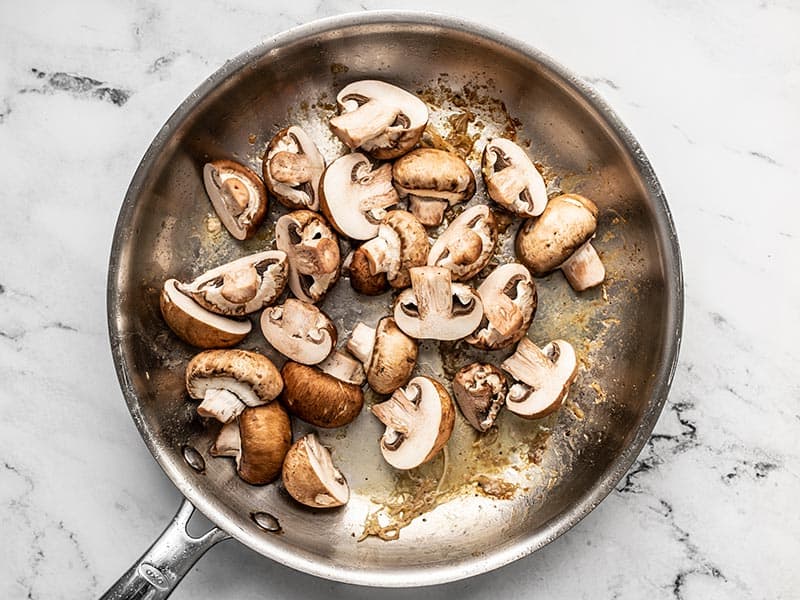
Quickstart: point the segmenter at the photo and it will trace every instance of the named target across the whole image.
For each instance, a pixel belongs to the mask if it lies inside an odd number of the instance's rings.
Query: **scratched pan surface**
[[[303,571],[336,580],[376,586],[412,586],[451,581],[490,570],[536,550],[570,528],[600,502],[626,472],[649,435],[665,400],[677,357],[682,321],[682,284],[677,240],[663,194],[650,166],[633,137],[585,84],[530,47],[454,19],[422,14],[376,13],[326,20],[290,31],[225,64],[179,107],[149,148],[132,182],[119,217],[109,272],[109,320],[112,349],[126,401],[148,448],[181,492],[218,526],[263,555]],[[158,292],[169,276],[186,280],[229,259],[274,246],[273,223],[283,210],[273,201],[265,223],[254,238],[241,244],[220,229],[202,186],[201,167],[209,159],[232,158],[246,163],[260,173],[260,159],[269,140],[280,129],[295,122],[307,128],[329,161],[345,151],[326,129],[338,89],[361,78],[381,78],[420,94],[431,106],[433,131],[425,140],[465,151],[475,142],[467,160],[477,175],[483,143],[495,135],[514,136],[533,156],[545,174],[550,192],[576,192],[592,197],[601,209],[596,246],[609,275],[604,287],[575,295],[559,272],[538,281],[539,309],[528,336],[540,345],[558,336],[573,342],[582,362],[569,402],[556,415],[541,421],[525,421],[504,413],[490,436],[478,437],[459,416],[446,452],[412,478],[399,478],[381,459],[377,443],[382,429],[366,409],[351,426],[319,433],[351,485],[352,499],[344,509],[312,511],[293,502],[280,484],[250,487],[237,478],[232,460],[211,458],[208,451],[218,427],[199,419],[183,388],[183,367],[195,351],[170,335],[158,311]],[[354,296],[345,277],[322,304],[345,339],[358,319],[373,325],[389,309],[391,293],[374,299]],[[461,345],[425,343],[417,371],[447,382],[454,370],[481,355]],[[382,526],[401,492],[412,501],[422,499],[422,513],[391,542],[371,536],[359,542],[369,514]],[[496,263],[512,260],[517,221],[510,219]],[[263,531],[250,517],[255,511],[273,514],[281,524],[280,534]],[[240,347],[260,350],[281,363],[256,328]],[[184,458],[186,447],[195,448],[205,460],[204,471],[193,470]],[[480,177],[475,202],[488,202]],[[481,353],[485,359],[499,362],[507,353]],[[295,422],[295,436],[309,428]]]

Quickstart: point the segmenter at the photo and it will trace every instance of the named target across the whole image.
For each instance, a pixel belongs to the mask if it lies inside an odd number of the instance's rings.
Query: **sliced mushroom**
[[[509,139],[497,138],[487,144],[484,150],[482,165],[482,172],[490,198],[504,208],[518,215],[531,217],[540,215],[544,210],[548,200],[544,179],[523,149]]]
[[[424,226],[433,226],[441,224],[445,211],[448,207],[471,198],[475,191],[475,179],[471,170],[464,160],[458,156],[440,149],[428,148],[419,148],[410,152],[395,162],[393,169],[393,178],[400,197],[409,199],[409,209]]]
[[[506,377],[498,368],[490,364],[474,363],[461,369],[455,376],[453,382],[453,390],[456,401],[462,413],[472,427],[479,431],[484,432],[492,427],[505,401],[507,390]]]
[[[402,155],[415,146],[421,137],[428,120],[428,111],[425,103],[414,95],[396,86],[378,80],[364,80],[351,83],[341,90],[336,99],[340,109],[340,115],[333,117],[330,122],[331,130],[351,149],[359,148],[377,159],[392,159]]]
[[[366,242],[354,251],[353,260],[361,264],[366,260],[368,272],[351,269],[351,283],[356,289],[368,287],[370,281],[380,273],[386,273],[388,283],[394,288],[403,289],[410,285],[409,267],[425,266],[430,246],[425,229],[415,217],[406,211],[395,210],[387,213],[379,227],[378,236]],[[366,275],[367,281],[361,281],[361,275]]]
[[[325,167],[325,160],[315,144],[305,131],[298,126],[291,126],[278,132],[269,145],[263,161],[263,177],[267,187],[280,203],[291,209],[308,209],[314,211],[319,209],[319,182]]]
[[[383,317],[375,329],[363,323],[358,323],[354,328],[350,339],[347,343],[347,348],[364,366],[368,383],[375,392],[381,394],[391,393],[408,382],[417,360],[418,352],[417,342],[401,331],[392,317]]]
[[[476,205],[464,211],[449,224],[447,228],[434,243],[428,256],[428,265],[446,267],[452,271],[454,281],[465,281],[475,276],[489,263],[496,247],[498,235],[496,222],[493,214],[487,205]]]
[[[537,308],[537,290],[529,271],[520,263],[510,263],[496,267],[479,286],[477,292],[484,308],[483,320],[478,330],[466,338],[467,343],[486,350],[495,350],[507,347],[517,342],[526,334]]]
[[[196,410],[202,416],[215,418],[224,423],[232,421],[248,406],[254,407],[269,403],[280,394],[283,388],[283,381],[275,365],[266,357],[258,353],[237,349],[235,350],[208,350],[200,353],[191,359],[186,368],[185,380],[187,390],[191,398],[203,400]]]
[[[240,316],[257,311],[274,302],[282,292],[286,284],[289,268],[286,255],[282,250],[263,252],[244,257],[218,267],[204,273],[189,283],[178,285],[178,289],[208,310],[218,314]]]
[[[342,234],[353,239],[364,240],[372,238],[378,234],[379,226],[386,213],[386,208],[397,203],[399,199],[391,180],[391,165],[385,164],[375,167],[363,153],[352,153],[339,158],[329,165],[323,174],[320,184],[320,205],[323,212],[333,226]]]
[[[371,296],[380,295],[390,289],[386,272],[379,272],[373,275],[370,271],[369,261],[365,252],[361,252],[357,248],[349,254],[342,266],[342,271],[349,277],[352,288],[358,293]]]
[[[538,277],[560,268],[575,291],[581,291],[600,284],[605,279],[605,269],[591,242],[596,230],[598,209],[594,202],[578,194],[567,194],[551,199],[541,216],[534,220],[528,220],[518,233],[516,241],[516,251],[518,259],[529,268],[534,276]]]
[[[472,333],[480,324],[483,314],[483,307],[475,290],[467,285],[452,283],[450,270],[443,267],[416,267],[409,270],[412,288],[401,292],[394,303],[394,318],[399,328],[408,335],[418,339],[458,340]]]
[[[317,367],[304,365],[290,361],[286,363],[281,371],[285,386],[281,398],[288,411],[301,419],[318,427],[331,428],[343,426],[353,421],[361,411],[363,404],[363,392],[361,387],[365,379],[364,371],[360,363],[343,352],[336,351]]]
[[[218,160],[205,164],[203,171],[205,189],[219,218],[234,238],[241,240],[251,237],[266,215],[267,207],[267,197],[264,185],[260,178],[244,165],[228,160]]]
[[[398,388],[389,400],[372,406],[371,411],[386,427],[380,445],[382,454],[387,462],[397,469],[406,470],[414,468],[432,459],[444,446],[451,436],[455,419],[455,411],[452,400],[446,390],[437,380],[424,376],[419,376],[412,379],[405,388]]]
[[[235,457],[238,475],[246,482],[255,485],[261,485],[273,481],[280,474],[284,460],[291,446],[292,433],[290,418],[279,403],[274,402],[267,405],[245,409],[236,421],[230,422],[223,426],[210,452],[214,456]]]
[[[293,444],[284,460],[282,474],[283,483],[288,493],[300,503],[313,508],[329,508],[341,506],[348,502],[350,492],[345,478],[333,463],[329,450],[321,444],[314,433],[310,433]]]
[[[274,348],[290,360],[307,365],[319,364],[331,353],[335,345],[337,336],[335,327],[327,315],[315,306],[304,301],[288,298],[284,304],[265,309],[261,317],[260,323],[263,335]]]
[[[160,309],[165,320],[172,331],[183,341],[193,346],[201,348],[224,348],[236,345],[250,333],[253,324],[248,320],[237,320],[224,317],[208,311],[178,289],[179,283],[176,279],[169,279],[165,283],[160,296]]]
[[[577,359],[572,345],[563,340],[552,341],[541,349],[527,338],[522,338],[514,354],[508,357],[500,366],[517,381],[509,389],[506,399],[506,405],[509,410],[525,418],[532,419],[542,418],[558,409],[566,398],[571,384],[577,374]]]
[[[336,282],[339,276],[340,251],[336,234],[332,231],[323,216],[308,210],[299,210],[283,215],[277,220],[275,228],[276,246],[287,254],[289,265],[289,286],[293,294],[301,300],[311,303],[319,302]]]

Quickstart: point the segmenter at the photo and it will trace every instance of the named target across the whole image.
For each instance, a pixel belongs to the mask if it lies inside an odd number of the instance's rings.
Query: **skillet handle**
[[[99,600],[159,600],[166,599],[195,563],[212,547],[219,542],[230,538],[229,534],[215,527],[199,538],[189,536],[186,527],[196,508],[185,498],[180,508],[172,521],[153,544],[119,580],[102,596]]]

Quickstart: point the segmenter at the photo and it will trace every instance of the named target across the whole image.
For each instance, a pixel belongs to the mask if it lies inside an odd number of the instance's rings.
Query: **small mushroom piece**
[[[518,263],[510,263],[496,267],[476,289],[484,308],[483,320],[480,326],[473,334],[466,338],[467,343],[485,350],[496,350],[505,348],[517,342],[526,334],[537,308],[537,293],[534,281],[527,268]]]
[[[446,209],[454,204],[467,200],[473,196],[476,187],[474,175],[464,160],[455,154],[435,148],[418,148],[398,159],[393,165],[393,178],[400,197],[409,199],[409,209],[424,226],[433,226],[441,224]]]
[[[283,381],[276,367],[267,357],[255,352],[235,349],[231,350],[208,350],[200,353],[191,359],[186,368],[185,380],[187,390],[191,398],[203,400],[196,410],[202,416],[215,418],[221,422],[228,423],[241,414],[247,406],[255,407],[269,403],[280,394],[283,388]]]
[[[160,298],[160,308],[163,316],[170,329],[183,341],[193,346],[201,348],[227,348],[235,345],[245,338],[251,331],[252,325],[248,319],[242,321],[224,317],[208,311],[178,289],[179,283],[176,279],[169,279],[164,284]]]
[[[352,153],[339,158],[329,165],[323,174],[320,184],[320,204],[322,211],[331,223],[341,234],[353,239],[364,240],[378,236],[379,226],[386,214],[386,208],[397,203],[399,199],[391,180],[391,165],[387,163],[377,167],[362,153]]]
[[[178,289],[206,309],[217,314],[229,316],[233,315],[240,316],[257,311],[274,302],[282,292],[286,284],[289,268],[285,252],[278,250],[263,252],[244,257],[207,271],[189,283],[178,285]]]
[[[341,506],[348,502],[350,493],[348,485],[343,475],[334,465],[329,450],[321,444],[314,433],[310,433],[294,443],[287,454],[283,464],[282,479],[287,492],[300,503],[313,508],[329,508]]]
[[[219,218],[234,238],[241,240],[251,237],[266,215],[267,207],[267,196],[265,186],[259,177],[244,165],[228,160],[218,160],[205,164],[203,171],[205,189]]]
[[[358,293],[370,296],[380,295],[390,289],[386,272],[379,272],[373,275],[370,271],[369,261],[365,253],[357,248],[349,254],[342,265],[342,270],[349,278],[352,288]]]
[[[446,267],[452,271],[454,281],[466,281],[478,274],[490,261],[496,247],[498,236],[497,225],[493,214],[487,205],[477,205],[465,210],[449,224],[447,228],[434,243],[428,256],[428,265],[433,266]]]
[[[318,427],[329,428],[340,427],[353,421],[361,411],[363,404],[363,392],[361,388],[365,380],[365,374],[360,363],[343,352],[337,351],[317,366],[309,366],[290,361],[286,362],[281,372],[285,386],[281,399],[290,413],[309,423]]]
[[[483,308],[480,300],[474,289],[464,284],[452,283],[450,270],[443,267],[428,267],[410,268],[411,289],[405,290],[398,295],[394,307],[394,318],[399,328],[409,336],[418,339],[456,340],[467,336],[479,326],[483,315]]]
[[[333,351],[337,336],[335,327],[327,315],[314,305],[300,300],[289,298],[284,304],[265,309],[260,320],[262,332],[267,341],[279,352],[290,360],[307,365],[319,364]]]
[[[406,211],[394,210],[387,213],[379,227],[378,236],[366,242],[354,251],[353,260],[361,264],[365,258],[368,268],[368,273],[351,269],[351,283],[356,289],[367,287],[372,278],[381,273],[386,273],[387,281],[393,288],[400,289],[408,287],[410,283],[409,268],[425,265],[430,247],[425,229],[415,217]],[[360,275],[367,275],[368,281],[360,281]]]
[[[384,317],[378,323],[377,327],[373,328],[363,323],[359,323],[354,327],[351,337],[347,343],[347,348],[364,366],[368,383],[375,392],[381,394],[389,394],[407,383],[410,378],[418,357],[418,346],[416,341],[405,334],[391,317]]]
[[[306,132],[298,126],[291,126],[278,132],[269,145],[262,164],[263,176],[267,187],[280,203],[291,209],[308,209],[314,211],[319,209],[319,182],[325,167],[325,160],[316,145]]]
[[[330,120],[330,129],[351,149],[360,149],[377,159],[392,159],[404,154],[416,145],[421,137],[428,120],[428,110],[424,102],[414,95],[396,86],[378,80],[363,80],[351,83],[343,88],[336,97],[341,113]]]
[[[299,210],[283,215],[277,220],[275,228],[276,246],[287,254],[289,265],[289,287],[293,294],[301,300],[311,303],[319,302],[336,282],[339,276],[340,253],[337,236],[331,229],[322,215],[308,210]]]
[[[498,414],[504,404],[507,391],[507,384],[505,375],[496,367],[490,364],[474,363],[459,370],[453,379],[453,390],[456,401],[462,413],[472,427],[481,432],[489,430],[494,424]]]
[[[531,217],[540,215],[544,210],[548,201],[544,179],[523,149],[508,139],[496,138],[485,146],[482,162],[482,172],[490,198],[505,209],[518,215]]]
[[[236,421],[232,421],[223,426],[210,452],[214,456],[235,458],[238,475],[246,482],[253,485],[260,485],[270,483],[281,473],[282,466],[291,446],[292,434],[290,418],[279,403],[274,402],[267,405],[245,409]]]
[[[598,209],[594,202],[578,194],[564,194],[550,200],[541,216],[534,220],[528,220],[519,231],[516,241],[516,252],[519,259],[537,278],[557,269],[561,269],[574,290],[581,291],[600,284],[605,279],[605,269],[591,242],[596,230]]]
[[[511,412],[528,419],[542,418],[558,409],[566,398],[571,384],[577,374],[577,359],[572,345],[563,340],[556,340],[549,343],[541,349],[527,338],[522,338],[514,353],[501,364],[502,369],[509,373],[516,381],[509,389],[506,399],[506,406]]]
[[[437,380],[424,376],[417,376],[411,380],[406,387],[397,389],[389,400],[372,406],[371,411],[386,427],[380,443],[382,455],[389,464],[397,469],[406,470],[414,468],[432,459],[444,446],[451,436],[455,419],[455,411],[452,400],[444,387]]]

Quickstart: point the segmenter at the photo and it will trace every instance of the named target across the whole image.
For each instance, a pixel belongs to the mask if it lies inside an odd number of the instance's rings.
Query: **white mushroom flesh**
[[[315,211],[319,209],[319,182],[326,163],[316,145],[304,130],[296,126],[290,126],[280,137],[273,140],[266,158],[268,164],[263,173],[272,192],[297,208],[305,208]]]
[[[576,291],[582,291],[600,284],[605,280],[605,267],[592,244],[590,239],[568,258],[560,267],[571,286]]]
[[[207,388],[204,393],[203,400],[197,407],[198,414],[204,417],[212,417],[223,423],[228,423],[232,421],[242,413],[246,407],[236,394],[224,388]]]
[[[347,348],[364,366],[368,368],[371,362],[376,340],[376,329],[369,326],[363,323],[359,322],[353,329],[351,336],[347,343]]]
[[[477,291],[484,308],[484,321],[479,329],[465,340],[469,343],[491,348],[500,348],[508,340],[518,336],[529,325],[532,318],[536,295],[533,280],[527,268],[518,263],[509,263],[498,267],[482,282]]]
[[[367,259],[370,272],[373,276],[379,273],[387,273],[387,277],[391,280],[397,276],[401,267],[401,241],[399,236],[393,228],[385,224],[379,226],[378,236],[364,243],[362,247]]]
[[[364,384],[366,380],[366,375],[363,367],[361,363],[343,352],[336,351],[318,365],[319,369],[323,372],[341,381],[359,386]]]
[[[463,281],[476,275],[489,261],[495,249],[497,239],[493,217],[487,205],[476,205],[462,212],[457,218],[453,220],[432,246],[428,258],[428,265],[449,268],[453,274],[453,279]]]
[[[326,223],[317,215],[310,219],[298,218],[296,213],[289,213],[280,217],[276,223],[276,246],[285,252],[288,258],[289,266],[288,280],[290,289],[297,298],[312,303],[320,301],[338,278],[340,254],[337,238]]]
[[[320,443],[316,435],[312,433],[305,436],[305,444],[310,465],[327,492],[317,494],[313,501],[322,506],[341,505],[348,503],[350,493],[348,484],[340,471],[335,467],[329,450]]]
[[[237,457],[238,458],[241,452],[241,438],[238,423],[237,421],[231,421],[223,425],[210,451],[211,456]]]
[[[242,175],[232,168],[223,168],[219,169],[212,163],[207,163],[204,167],[203,173],[205,189],[219,217],[228,230],[238,239],[244,239],[245,232],[252,224],[255,217],[259,211],[262,198],[261,193],[249,178]]]
[[[225,333],[238,336],[246,336],[253,326],[249,320],[236,320],[216,314],[204,308],[188,296],[181,292],[178,288],[179,284],[178,280],[170,279],[165,282],[164,287],[168,300],[184,313],[197,320]]]
[[[492,200],[514,213],[523,216],[538,216],[543,212],[548,200],[544,179],[523,149],[509,139],[497,138],[488,144],[484,154],[482,167],[487,186],[487,190]]]
[[[282,305],[266,309],[261,315],[261,328],[266,339],[275,349],[291,360],[302,364],[311,365],[321,363],[333,350],[334,341],[332,334],[335,330],[332,323],[325,314],[311,304],[293,299],[289,299]]]

